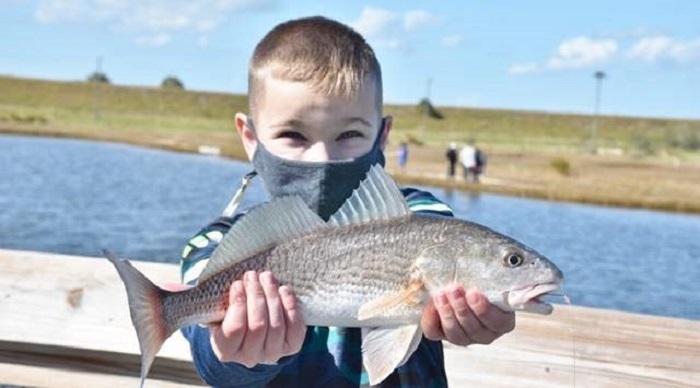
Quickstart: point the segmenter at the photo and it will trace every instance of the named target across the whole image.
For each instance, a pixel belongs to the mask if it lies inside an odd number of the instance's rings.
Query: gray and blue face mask
[[[295,195],[301,197],[311,209],[321,216],[324,220],[328,220],[340,207],[365,178],[370,167],[376,164],[385,165],[385,160],[381,147],[381,139],[384,127],[384,120],[382,120],[381,127],[370,151],[359,157],[350,160],[319,162],[305,162],[285,159],[272,154],[258,141],[252,162],[256,172],[263,178],[266,189],[272,198],[276,198]]]

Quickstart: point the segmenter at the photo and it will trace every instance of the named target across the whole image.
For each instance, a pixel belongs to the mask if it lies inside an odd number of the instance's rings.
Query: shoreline
[[[465,182],[460,179],[448,179],[445,175],[442,160],[438,163],[428,155],[443,151],[434,147],[426,146],[418,150],[409,164],[410,173],[399,172],[392,154],[392,143],[387,147],[387,171],[401,184],[430,186],[467,192],[488,193],[517,197],[631,209],[639,209],[689,214],[695,215],[700,214],[700,199],[695,199],[685,196],[683,200],[654,197],[650,199],[631,191],[623,195],[612,196],[603,190],[577,189],[574,179],[568,181],[564,178],[555,176],[546,178],[554,181],[552,185],[546,185],[528,182],[524,179],[519,181],[506,176],[499,176],[499,169],[507,172],[503,166],[489,166],[487,171],[496,170],[493,174],[487,173],[480,183]],[[200,147],[212,147],[218,150],[219,157],[245,162],[247,159],[234,134],[226,132],[198,136],[188,133],[146,133],[126,130],[111,132],[106,130],[36,126],[11,126],[0,123],[0,134],[9,135],[75,139],[119,143],[185,153],[202,154]],[[513,155],[494,153],[503,160],[510,158],[531,159],[548,157],[546,155],[533,155],[522,153]],[[694,169],[700,173],[700,166],[690,165]],[[541,175],[552,173],[547,171],[539,171]],[[398,143],[397,136],[393,136],[394,143]],[[222,144],[222,148],[211,144]],[[576,157],[568,153],[566,157]],[[654,183],[648,183],[652,189]]]

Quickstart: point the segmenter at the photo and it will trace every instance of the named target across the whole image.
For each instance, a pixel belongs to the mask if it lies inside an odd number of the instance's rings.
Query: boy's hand
[[[425,337],[432,340],[446,340],[454,344],[464,346],[475,343],[482,344],[489,344],[504,334],[513,330],[515,325],[515,314],[511,312],[505,312],[490,303],[482,293],[475,289],[466,292],[462,286],[451,286],[443,292],[433,296],[432,301],[425,310],[422,316],[421,324]]]
[[[270,272],[264,272],[259,275],[253,271],[248,271],[243,278],[232,283],[229,296],[229,305],[224,320],[219,324],[210,326],[212,349],[221,362],[237,362],[249,368],[261,363],[273,364],[278,361],[281,357],[298,353],[304,340],[306,327],[291,289],[286,286],[280,287]]]

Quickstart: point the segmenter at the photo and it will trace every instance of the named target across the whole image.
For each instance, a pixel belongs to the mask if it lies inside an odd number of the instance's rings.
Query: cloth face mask
[[[384,120],[382,120],[381,127],[370,151],[363,155],[353,159],[347,160],[320,162],[306,162],[284,159],[271,153],[258,141],[252,162],[256,172],[263,178],[266,189],[272,198],[295,195],[301,197],[309,207],[325,220],[330,218],[359,185],[366,176],[367,171],[375,164],[385,165],[385,159],[380,145],[380,141],[384,126]]]

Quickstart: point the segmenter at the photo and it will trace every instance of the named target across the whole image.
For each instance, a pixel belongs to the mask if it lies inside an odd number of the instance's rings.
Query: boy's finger
[[[484,296],[479,292],[475,290],[470,290],[466,295],[466,301],[469,307],[462,311],[463,313],[461,324],[464,330],[473,341],[474,343],[485,344],[489,344],[495,340],[498,336],[483,325],[477,315],[477,312],[483,313],[484,309],[488,307],[488,302]]]
[[[244,288],[246,292],[247,308],[247,316],[248,324],[245,338],[241,346],[241,352],[249,362],[245,365],[255,364],[261,359],[263,346],[266,334],[268,323],[268,314],[265,294],[259,280],[257,273],[253,271],[245,272]]]
[[[278,284],[270,272],[263,272],[260,276],[260,281],[266,298],[268,313],[268,326],[263,348],[264,351],[263,362],[276,362],[281,356],[285,339],[286,323],[282,304],[278,290]]]
[[[442,328],[445,334],[445,338],[450,342],[457,345],[462,345],[462,346],[470,344],[472,341],[462,327],[456,316],[452,306],[446,295],[443,292],[435,296],[434,301],[435,304],[440,317]]]
[[[234,281],[230,287],[229,296],[229,305],[226,311],[226,315],[220,325],[215,325],[210,327],[212,338],[212,344],[218,351],[215,352],[221,361],[236,361],[235,356],[237,354],[246,335],[247,326],[247,306],[246,295],[242,281]]]
[[[497,334],[503,334],[512,331],[515,326],[515,313],[511,311],[506,312],[491,304],[478,290],[472,289],[467,294],[469,305],[473,313],[485,328]]]
[[[465,330],[469,325],[469,320],[475,320],[476,318],[467,302],[464,289],[460,286],[454,287],[447,290],[446,294],[448,302],[454,312],[455,317],[460,327],[465,331],[468,336],[471,336],[470,332]]]
[[[283,286],[279,288],[280,297],[284,311],[285,317],[286,330],[284,342],[283,355],[290,355],[298,353],[303,343],[306,332],[306,326],[293,293],[291,289],[287,286]]]
[[[441,324],[439,315],[435,307],[434,303],[430,302],[426,308],[425,308],[421,318],[421,327],[423,331],[424,336],[430,340],[437,341],[445,339],[445,336]]]

